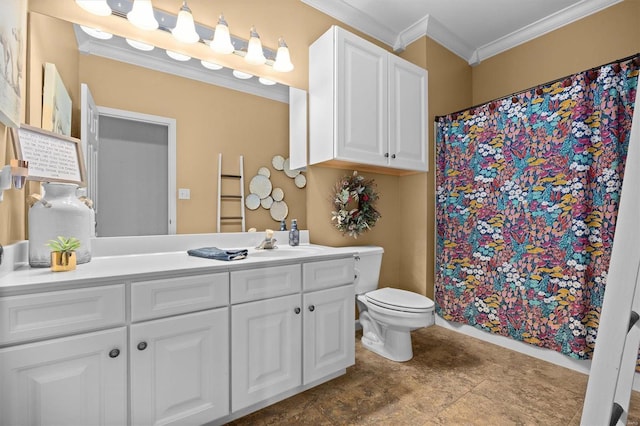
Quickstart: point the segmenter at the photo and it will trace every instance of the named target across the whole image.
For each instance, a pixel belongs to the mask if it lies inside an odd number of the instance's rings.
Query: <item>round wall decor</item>
[[[260,206],[261,202],[261,201],[258,195],[252,193],[247,196],[245,202],[246,207],[250,210],[255,210]]]
[[[280,188],[274,188],[272,192],[272,194],[273,200],[278,201],[282,201],[284,197],[284,191]]]
[[[253,177],[250,183],[249,188],[251,193],[257,195],[261,199],[266,198],[271,192],[272,188],[272,184],[268,177],[259,174]]]
[[[272,218],[277,221],[282,221],[287,217],[288,213],[288,205],[283,201],[274,201],[270,209],[270,213]]]

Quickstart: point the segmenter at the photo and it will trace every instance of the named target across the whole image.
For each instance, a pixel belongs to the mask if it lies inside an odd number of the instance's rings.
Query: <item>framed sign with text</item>
[[[27,180],[74,183],[82,187],[86,186],[85,170],[80,140],[23,124],[17,129],[11,129],[18,159],[28,161],[29,174]]]

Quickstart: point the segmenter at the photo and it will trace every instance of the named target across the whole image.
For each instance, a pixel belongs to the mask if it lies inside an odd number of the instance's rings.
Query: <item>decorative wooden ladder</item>
[[[218,169],[217,212],[217,225],[216,232],[221,232],[221,225],[222,221],[241,222],[241,231],[245,232],[244,186],[244,175],[243,156],[239,157],[239,174],[228,174],[222,173],[222,153],[219,153],[218,162]],[[230,201],[239,202],[240,216],[221,216],[221,207],[223,201]],[[229,194],[223,194],[223,180],[235,180],[239,182],[239,193]]]
[[[595,348],[582,412],[581,425],[626,425],[640,341],[640,291],[637,292],[640,276],[640,94],[636,100],[615,234]]]

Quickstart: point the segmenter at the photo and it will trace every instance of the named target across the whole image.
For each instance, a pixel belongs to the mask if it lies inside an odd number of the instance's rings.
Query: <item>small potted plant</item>
[[[58,236],[56,240],[49,240],[47,245],[51,250],[51,270],[55,272],[76,270],[76,251],[80,246],[80,241],[74,237],[68,237]]]

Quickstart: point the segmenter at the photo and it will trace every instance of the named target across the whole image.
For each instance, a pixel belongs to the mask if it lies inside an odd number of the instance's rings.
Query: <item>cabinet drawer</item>
[[[149,319],[162,317],[228,305],[229,301],[229,283],[228,272],[223,273],[134,282],[131,288],[131,317],[133,322]]]
[[[35,339],[43,338],[110,326],[125,324],[125,291],[124,284],[108,286],[68,290],[0,298],[0,345]]]
[[[291,294],[301,291],[301,282],[300,265],[287,265],[285,266],[268,267],[257,269],[231,272],[231,303],[238,303]]]
[[[351,256],[350,258],[315,262],[311,262],[303,264],[303,287],[304,291],[308,291],[334,287],[353,283],[355,277],[354,264],[354,260]]]

